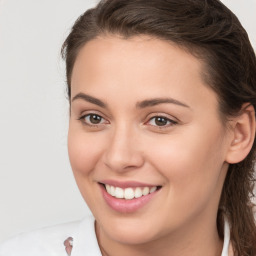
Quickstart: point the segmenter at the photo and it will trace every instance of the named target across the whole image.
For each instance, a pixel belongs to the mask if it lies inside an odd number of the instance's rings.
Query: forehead
[[[186,68],[188,73],[191,69],[192,70],[199,75],[202,70],[202,64],[199,59],[196,58],[174,43],[146,36],[138,36],[127,39],[116,36],[110,36],[104,37],[97,38],[86,43],[85,45],[80,51],[75,61],[74,70],[81,68],[83,69],[91,67],[91,68],[95,67],[99,69],[103,67],[107,67],[112,68],[111,64],[119,64],[119,70],[123,67],[129,67],[130,71],[133,64],[136,69],[140,67],[144,69],[152,67],[155,69],[155,66],[161,64],[157,71],[166,69],[170,72],[174,72],[181,67]]]
[[[71,80],[71,95],[84,90],[95,95],[102,97],[113,94],[125,95],[132,98],[136,96],[143,98],[162,97],[167,95],[183,101],[198,101],[198,97],[204,99],[207,93],[216,101],[216,95],[205,83],[202,76],[203,70],[203,64],[194,56],[173,43],[149,37],[143,36],[126,39],[112,36],[100,38],[90,41],[83,47],[79,53],[75,63]]]

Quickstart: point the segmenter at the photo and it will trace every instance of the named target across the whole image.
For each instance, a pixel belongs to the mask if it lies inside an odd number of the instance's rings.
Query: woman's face
[[[68,147],[71,164],[80,191],[95,217],[103,236],[113,241],[130,244],[140,244],[170,236],[192,234],[195,227],[198,233],[206,232],[211,228],[216,226],[216,214],[219,200],[228,165],[224,162],[230,141],[228,133],[220,120],[216,95],[202,80],[202,65],[196,58],[178,47],[162,40],[139,37],[126,40],[114,36],[92,40],[82,48],[76,60],[71,81],[71,110]]]

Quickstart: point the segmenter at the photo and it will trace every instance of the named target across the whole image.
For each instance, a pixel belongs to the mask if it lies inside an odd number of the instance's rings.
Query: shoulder
[[[72,222],[41,229],[32,232],[21,234],[13,238],[6,241],[0,245],[0,256],[46,256],[51,256],[55,255],[62,256],[66,256],[65,248],[63,243],[66,239],[74,234],[80,225],[81,221],[75,221],[77,222]],[[90,219],[87,220],[90,221]]]

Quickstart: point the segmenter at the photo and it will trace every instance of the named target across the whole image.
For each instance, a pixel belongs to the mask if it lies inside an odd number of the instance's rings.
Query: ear
[[[255,122],[255,110],[254,108],[251,104],[247,103],[243,105],[241,109],[240,114],[232,119],[232,128],[231,132],[232,134],[232,138],[226,157],[226,162],[233,164],[240,162],[246,158],[250,151],[254,142],[255,138],[256,125]]]

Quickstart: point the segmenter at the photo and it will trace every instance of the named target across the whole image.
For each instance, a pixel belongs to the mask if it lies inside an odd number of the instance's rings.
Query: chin
[[[122,244],[131,245],[139,245],[146,244],[150,242],[155,239],[154,235],[147,232],[145,232],[141,230],[138,232],[137,228],[136,230],[127,230],[123,231],[117,230],[110,230],[112,231],[108,234],[111,239]]]
[[[156,229],[156,226],[152,224],[152,220],[151,222],[142,221],[141,218],[137,220],[127,219],[125,221],[121,219],[117,219],[112,222],[107,219],[100,223],[102,224],[98,227],[112,240],[123,244],[132,245],[138,245],[147,244],[147,243],[160,237]]]

